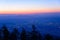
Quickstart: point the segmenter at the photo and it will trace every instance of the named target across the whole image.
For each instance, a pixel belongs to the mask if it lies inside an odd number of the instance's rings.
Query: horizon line
[[[58,14],[56,13],[60,14],[60,12],[39,12],[37,13],[25,13],[27,14],[23,13],[24,14],[20,13],[13,13],[9,14],[11,13],[6,13],[2,14],[2,12],[0,15],[28,15],[33,14],[31,15],[38,14]]]

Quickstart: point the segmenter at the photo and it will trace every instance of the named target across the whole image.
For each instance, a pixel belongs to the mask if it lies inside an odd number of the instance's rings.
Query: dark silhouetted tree
[[[47,34],[46,36],[45,34],[45,40],[53,40],[53,37],[51,35]]]
[[[38,33],[38,40],[42,40],[42,36],[41,33]]]
[[[0,29],[0,40],[2,40],[2,34],[1,36],[2,32]]]
[[[10,36],[10,40],[17,40],[18,35],[18,31],[15,27],[14,29]]]
[[[21,40],[26,40],[26,32],[24,28],[22,28],[22,31],[20,36]]]
[[[9,32],[7,28],[6,29],[6,25],[3,25],[2,29],[3,35],[3,40],[9,40]]]
[[[31,40],[41,40],[41,34],[38,32],[37,31],[35,25],[32,25],[32,31]]]

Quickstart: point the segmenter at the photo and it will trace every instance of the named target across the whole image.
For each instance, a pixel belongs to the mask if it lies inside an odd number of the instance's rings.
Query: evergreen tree
[[[53,37],[50,35],[48,33],[45,37],[45,40],[53,40]]]
[[[42,36],[41,33],[38,33],[38,40],[42,40]]]
[[[17,40],[18,35],[18,31],[15,27],[14,29],[10,36],[10,40]]]
[[[9,40],[9,32],[7,28],[6,29],[6,25],[3,25],[2,29],[3,33],[3,40]]]
[[[41,34],[38,34],[40,33],[36,31],[36,29],[35,25],[32,25],[32,31],[31,40],[41,40]]]
[[[2,34],[1,36],[2,32],[0,29],[0,40],[2,40]]]
[[[24,28],[22,28],[22,31],[20,36],[21,38],[21,40],[26,40],[26,32]]]

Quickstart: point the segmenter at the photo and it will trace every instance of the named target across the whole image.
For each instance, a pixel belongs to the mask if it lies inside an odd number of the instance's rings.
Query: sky
[[[29,13],[27,14],[31,13],[29,14],[34,13],[49,12],[60,12],[60,0],[0,0],[0,14],[24,14]]]

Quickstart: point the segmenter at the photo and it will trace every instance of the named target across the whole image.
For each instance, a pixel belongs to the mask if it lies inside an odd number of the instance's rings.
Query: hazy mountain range
[[[17,27],[18,28],[23,27],[28,28],[25,30],[30,30],[31,28],[32,23],[33,24],[36,25],[37,29],[41,31],[43,33],[49,33],[55,35],[59,35],[60,37],[60,13],[58,12],[54,13],[43,13],[39,14],[35,13],[37,14],[33,14],[27,15],[28,14],[24,15],[20,15],[10,14],[0,14],[0,27],[2,24],[6,24],[8,27],[9,28],[11,29],[13,27]]]

